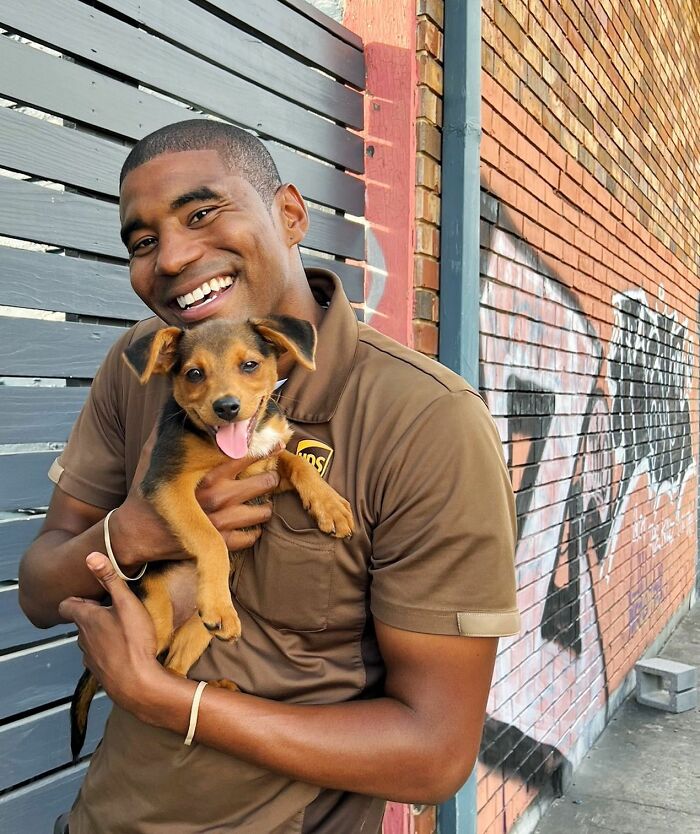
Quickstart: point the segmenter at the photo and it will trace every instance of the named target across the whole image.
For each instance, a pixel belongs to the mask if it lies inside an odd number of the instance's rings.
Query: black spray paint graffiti
[[[608,358],[608,385],[612,393],[611,417],[615,448],[624,449],[624,482],[642,459],[648,460],[651,478],[657,487],[666,482],[677,485],[691,462],[691,444],[689,399],[692,371],[686,322],[678,321],[676,314],[651,310],[642,291],[619,294],[613,300],[615,311],[615,325]]]
[[[606,349],[575,297],[539,261],[537,254],[500,223],[482,244],[492,254],[482,256],[482,389],[512,453],[517,444],[528,452],[517,461],[521,476],[516,496],[519,523],[518,564],[519,593],[526,616],[521,637],[502,643],[480,758],[488,767],[499,767],[531,784],[542,784],[550,775],[559,789],[573,762],[579,761],[595,735],[594,725],[607,704],[608,687],[592,577],[594,565],[599,574],[610,570],[627,506],[625,496],[644,470],[653,490],[677,493],[692,462],[689,403],[693,352],[687,324],[665,306],[662,291],[654,309],[642,291],[636,288],[611,298],[616,323]],[[629,633],[633,633],[663,593],[662,566],[652,575],[640,566],[640,584],[629,593]],[[560,710],[570,691],[573,705]],[[503,262],[507,262],[508,283],[503,282]],[[493,219],[504,212],[496,205]]]

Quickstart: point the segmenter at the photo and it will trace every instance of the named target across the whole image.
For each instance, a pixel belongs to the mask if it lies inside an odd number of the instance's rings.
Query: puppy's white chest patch
[[[271,426],[267,425],[254,433],[249,449],[249,454],[254,457],[264,458],[271,453],[280,443],[286,444],[288,431],[281,431]]]

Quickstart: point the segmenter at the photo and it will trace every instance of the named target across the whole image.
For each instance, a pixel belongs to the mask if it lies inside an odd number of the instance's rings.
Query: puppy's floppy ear
[[[175,327],[167,327],[139,339],[129,346],[122,354],[126,363],[144,385],[148,382],[152,374],[168,374],[176,362],[178,346],[184,331]]]
[[[310,370],[315,370],[315,356],[317,337],[316,328],[308,321],[288,316],[272,316],[264,319],[253,319],[250,323],[261,337],[275,346],[278,353],[289,351],[298,363]]]

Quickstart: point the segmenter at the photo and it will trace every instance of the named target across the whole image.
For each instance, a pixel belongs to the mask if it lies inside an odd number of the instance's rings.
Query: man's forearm
[[[58,604],[70,595],[100,600],[104,595],[104,590],[85,563],[86,555],[95,550],[104,551],[103,524],[99,522],[77,536],[63,530],[50,530],[40,535],[26,553],[20,566],[20,582],[19,601],[24,612],[33,624],[41,628],[46,628],[65,621],[58,613]]]
[[[384,698],[329,705],[307,706],[287,704],[207,686],[202,696],[195,738],[197,742],[297,780],[328,788],[351,791],[403,802],[435,803],[449,797],[463,781],[442,750],[447,722],[422,719],[408,706],[394,699]],[[195,685],[193,681],[168,677],[134,712],[143,720],[186,736]]]

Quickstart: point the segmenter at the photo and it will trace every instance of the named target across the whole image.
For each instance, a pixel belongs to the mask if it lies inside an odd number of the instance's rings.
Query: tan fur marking
[[[179,675],[186,676],[189,670],[204,652],[213,638],[213,634],[205,627],[199,615],[195,613],[175,632],[169,652],[165,662],[166,668]]]
[[[206,626],[222,639],[230,639],[240,637],[240,622],[233,606],[229,590],[229,555],[225,542],[196,500],[195,489],[214,461],[221,462],[221,452],[214,458],[214,450],[195,436],[187,436],[185,442],[185,458],[182,471],[171,481],[159,485],[151,498],[157,510],[166,521],[184,548],[196,562],[198,583],[197,604],[202,619]]]
[[[156,634],[157,654],[159,655],[169,647],[173,631],[173,611],[171,599],[168,589],[166,576],[162,573],[146,575],[143,580],[142,585],[145,595],[142,601],[154,624]]]

